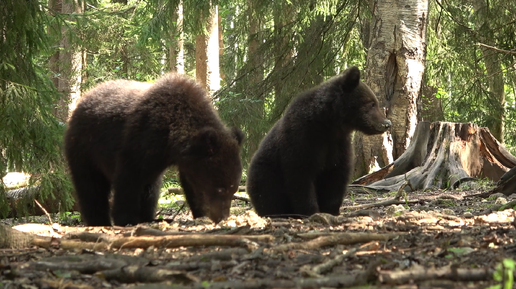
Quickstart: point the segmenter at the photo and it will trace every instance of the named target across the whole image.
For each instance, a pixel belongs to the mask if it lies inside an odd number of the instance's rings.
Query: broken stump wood
[[[503,175],[497,183],[495,188],[485,193],[486,194],[481,196],[486,197],[487,197],[495,193],[501,193],[507,196],[516,193],[516,166],[515,166]]]
[[[474,123],[426,122],[420,122],[407,150],[395,161],[377,171],[359,178],[348,187],[350,191],[359,190],[363,188],[378,191],[396,191],[405,184],[405,191],[412,191],[432,189],[457,188],[461,183],[479,178],[487,178],[496,182],[507,172],[516,165],[516,158],[507,151],[492,135],[486,127],[479,127]]]

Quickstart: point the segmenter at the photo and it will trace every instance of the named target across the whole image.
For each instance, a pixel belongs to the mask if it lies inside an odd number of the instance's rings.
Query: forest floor
[[[175,217],[172,222],[159,222],[132,227],[87,227],[62,224],[44,225],[50,223],[46,217],[33,219],[43,224],[21,225],[17,229],[52,237],[50,245],[33,246],[26,249],[0,249],[0,289],[15,288],[291,288],[486,288],[512,288],[500,286],[503,282],[510,287],[516,256],[515,210],[495,205],[508,201],[511,207],[516,196],[492,196],[486,199],[476,196],[481,190],[463,190],[459,191],[430,191],[413,193],[396,198],[393,194],[356,193],[346,199],[338,217],[318,214],[306,219],[263,219],[254,214],[249,203],[241,200],[234,200],[231,218],[215,226],[209,219],[192,220],[187,208],[164,209],[159,213],[164,219]],[[1,224],[12,226],[25,220],[0,220]]]

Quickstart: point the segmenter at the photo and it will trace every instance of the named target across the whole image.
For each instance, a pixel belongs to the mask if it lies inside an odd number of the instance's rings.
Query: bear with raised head
[[[263,216],[304,217],[320,212],[338,215],[351,174],[353,157],[351,140],[353,131],[358,130],[370,135],[383,133],[391,127],[391,122],[385,117],[375,95],[368,86],[361,81],[358,68],[352,67],[335,77],[310,90],[300,94],[289,106],[282,117],[273,127],[262,141],[249,166],[247,181],[247,190],[257,214]]]
[[[161,177],[166,168],[173,165],[177,166],[185,196],[194,218],[207,216],[216,223],[229,216],[231,200],[240,183],[242,168],[239,153],[243,135],[240,130],[227,128],[221,121],[204,89],[190,79],[176,74],[167,74],[153,84],[124,80],[111,81],[100,84],[84,95],[71,116],[65,136],[65,153],[83,220],[88,225],[125,225],[153,221],[161,186]],[[113,190],[113,200],[110,206],[110,194]]]

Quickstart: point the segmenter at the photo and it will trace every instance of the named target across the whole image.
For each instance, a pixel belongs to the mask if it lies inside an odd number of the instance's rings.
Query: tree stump
[[[469,123],[431,122],[419,122],[415,134],[408,148],[397,160],[375,172],[364,176],[354,181],[350,186],[351,190],[361,187],[382,191],[398,191],[402,185],[406,185],[404,189],[410,191],[433,189],[454,188],[458,187],[462,182],[478,178],[487,178],[496,182],[507,172],[516,165],[516,158],[512,155],[494,138],[486,127],[479,127],[475,124]]]

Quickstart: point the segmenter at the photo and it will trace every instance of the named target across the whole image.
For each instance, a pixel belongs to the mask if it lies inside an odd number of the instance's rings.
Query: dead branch
[[[417,282],[438,279],[445,279],[457,281],[478,281],[491,280],[493,275],[493,270],[489,268],[466,268],[468,269],[448,267],[441,268],[418,268],[402,271],[382,271],[379,275],[379,280],[381,283],[394,284],[406,284],[410,282]]]
[[[336,226],[340,225],[344,223],[349,223],[350,221],[349,219],[341,216],[336,216],[326,213],[317,213],[312,215],[307,219],[311,222],[323,224],[323,225]]]
[[[494,212],[501,211],[514,208],[516,205],[516,200],[513,200],[505,204],[501,204],[497,205],[496,204],[489,208],[483,211],[473,215],[477,216],[486,215],[490,214]]]
[[[144,236],[138,237],[125,237],[113,239],[108,243],[91,243],[73,240],[52,240],[46,237],[37,237],[32,240],[33,245],[35,245],[47,248],[53,245],[67,250],[74,249],[106,250],[113,249],[148,248],[152,246],[160,248],[175,248],[179,247],[212,246],[247,247],[258,247],[254,242],[270,242],[274,237],[270,235],[249,236],[229,235],[214,235],[190,234],[188,235],[180,235],[153,237]]]
[[[50,224],[54,223],[53,222],[51,217],[47,210],[45,209],[43,205],[41,205],[39,201],[36,199],[34,199],[34,201],[36,204],[43,212],[47,217],[49,221]]]
[[[71,289],[95,289],[94,287],[86,284],[82,284],[78,285],[71,281],[67,281],[62,279],[55,280],[47,279],[41,279],[38,283],[38,288],[50,288]]]
[[[337,276],[317,278],[295,278],[291,280],[275,280],[267,279],[239,281],[213,282],[206,288],[213,289],[223,289],[227,288],[238,289],[265,288],[320,288],[324,287],[337,288],[344,288],[363,285],[367,284],[367,278],[363,272],[358,274],[353,274]],[[200,283],[194,288],[203,288]]]
[[[336,266],[337,266],[343,263],[345,259],[354,255],[358,249],[356,248],[352,248],[354,249],[349,250],[343,254],[336,257],[321,264],[317,265],[310,269],[305,267],[304,272],[309,275],[307,276],[318,278],[322,277],[321,274],[322,274],[329,271]]]
[[[241,246],[246,247],[252,242],[270,242],[275,238],[270,235],[249,236],[231,235],[216,235],[194,234],[190,234],[188,235],[177,235],[153,237],[144,236],[136,237],[126,237],[118,239],[111,243],[109,247],[116,248],[147,248],[151,246],[163,248],[174,248],[184,246],[188,247],[193,246],[224,246],[237,247]]]
[[[322,247],[328,246],[332,246],[340,244],[343,245],[348,245],[360,243],[365,243],[373,241],[383,241],[391,239],[401,235],[399,234],[389,234],[367,233],[336,233],[329,236],[323,236],[309,241],[297,243],[293,243],[283,244],[271,249],[273,252],[278,253],[287,251],[292,250],[309,250],[318,249]]]
[[[481,43],[477,43],[477,45],[483,47],[494,50],[498,52],[500,52],[508,54],[515,54],[516,56],[516,50],[506,50],[495,47],[485,44]]]
[[[92,274],[100,271],[118,269],[130,265],[143,266],[149,263],[149,260],[141,257],[122,255],[109,254],[107,255],[85,255],[63,256],[56,256],[32,262],[29,265],[31,269],[40,271],[53,270],[77,271],[84,274]]]
[[[201,269],[212,269],[214,266],[213,262],[210,261],[206,262],[194,261],[196,262],[183,262],[179,263],[170,263],[165,265],[164,267],[171,270],[184,271],[191,271]],[[236,266],[240,263],[234,260],[230,260],[232,261],[221,261],[216,263],[218,269],[224,269],[234,267]]]
[[[186,233],[180,232],[172,232],[164,231],[152,228],[145,226],[137,226],[134,232],[126,233],[125,232],[124,236],[157,236],[178,235],[183,235]]]
[[[382,207],[401,204],[402,205],[413,203],[418,203],[421,201],[417,200],[400,200],[397,198],[392,198],[394,199],[390,199],[376,203],[371,203],[352,206],[347,206],[340,208],[345,210],[347,209],[352,210],[363,209],[367,209],[375,207]]]
[[[195,255],[185,260],[187,262],[193,262],[217,260],[223,261],[227,261],[232,260],[237,256],[239,256],[244,255],[249,253],[249,251],[243,248],[230,248],[225,250],[209,252],[199,255]]]
[[[271,235],[211,235],[199,234],[177,235],[150,237],[149,236],[113,238],[105,235],[94,235],[86,233],[76,234],[79,238],[84,238],[94,242],[84,242],[80,240],[68,239],[56,239],[48,237],[35,235],[21,232],[0,224],[0,248],[26,248],[32,246],[39,246],[45,248],[56,246],[67,250],[74,249],[106,250],[109,248],[119,249],[124,248],[147,248],[152,246],[163,248],[174,248],[184,246],[220,246],[241,247],[258,246],[253,242],[270,242],[275,238]]]
[[[105,243],[109,243],[114,242],[115,239],[119,237],[116,237],[118,236],[101,233],[83,232],[73,232],[75,233],[70,233],[65,235],[62,240],[68,239],[86,242],[92,242],[96,243],[100,242]]]
[[[195,282],[199,282],[198,278],[188,273],[180,271],[172,270],[161,267],[144,267],[136,265],[127,266],[111,270],[106,270],[95,274],[96,276],[110,280],[115,280],[126,283],[147,282],[159,282],[168,281],[176,284],[187,285],[193,284]]]

